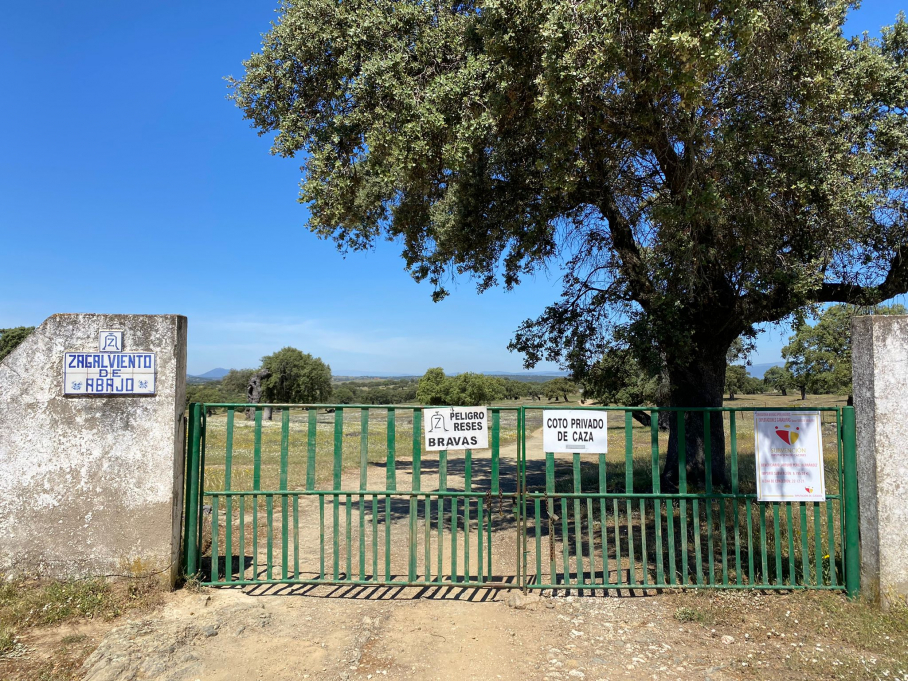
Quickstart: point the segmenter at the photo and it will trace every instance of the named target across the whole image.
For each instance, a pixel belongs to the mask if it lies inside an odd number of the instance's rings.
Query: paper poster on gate
[[[425,445],[427,451],[470,449],[488,449],[488,430],[487,407],[444,407],[423,410]]]
[[[544,410],[543,415],[543,444],[545,452],[607,453],[607,412],[590,410]]]
[[[759,501],[825,501],[825,480],[823,459],[821,421],[819,412],[754,412],[757,492]]]

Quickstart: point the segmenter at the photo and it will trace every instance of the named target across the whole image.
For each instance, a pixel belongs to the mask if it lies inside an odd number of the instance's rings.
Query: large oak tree
[[[902,18],[879,39],[843,37],[842,27],[851,3],[841,0],[437,0],[284,0],[275,23],[233,87],[233,99],[261,134],[274,133],[273,153],[304,158],[301,200],[310,206],[309,229],[345,250],[367,249],[384,237],[401,243],[406,266],[416,279],[431,281],[436,299],[444,298],[452,278],[474,277],[480,291],[502,282],[508,288],[545,267],[563,269],[563,296],[519,328],[512,344],[531,365],[544,357],[570,367],[580,379],[615,338],[661,357],[674,406],[721,406],[727,350],[736,337],[753,333],[755,325],[781,320],[806,305],[834,302],[876,304],[908,289],[905,200],[908,28]],[[687,417],[687,460],[693,476],[702,475],[704,431],[700,417]],[[715,481],[724,476],[722,420],[713,418],[711,427]],[[672,423],[665,482],[676,476],[677,431]]]

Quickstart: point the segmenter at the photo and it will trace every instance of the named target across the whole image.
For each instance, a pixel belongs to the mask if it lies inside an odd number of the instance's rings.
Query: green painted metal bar
[[[262,433],[262,408],[259,407],[255,409],[254,420],[254,453],[253,488],[257,490],[261,489],[261,455]]]
[[[633,421],[631,412],[625,410],[625,493],[633,496]],[[634,546],[634,540],[631,497],[628,496],[626,504],[629,572],[629,584],[632,586],[636,585],[636,560]]]
[[[569,535],[567,499],[561,496],[561,513],[562,535],[563,559],[563,584],[566,586],[571,586],[571,580],[570,559],[569,555],[570,549],[570,544]]]
[[[199,483],[198,518],[203,518],[203,497],[205,490],[206,454],[207,430],[207,417],[206,410],[203,406],[200,413],[201,425],[199,476]],[[203,524],[200,519],[198,526],[197,544],[199,548],[199,554],[201,553]]]
[[[345,532],[346,548],[345,550],[346,560],[345,578],[348,580],[352,579],[352,509],[351,505],[352,497],[348,493],[345,497]]]
[[[603,584],[608,584],[610,580],[607,529],[607,512],[605,506],[605,499],[601,496],[599,499],[600,523],[600,531],[603,561]],[[605,494],[607,490],[606,454],[600,452],[598,473],[599,481],[599,490],[600,494]]]
[[[775,577],[777,585],[782,585],[782,560],[781,539],[779,503],[772,503],[774,540],[775,556]]]
[[[451,554],[450,581],[456,583],[458,580],[458,542],[457,538],[458,528],[458,497],[451,497],[451,504],[450,520],[451,528]]]
[[[555,530],[554,519],[555,515],[553,495],[555,491],[554,466],[554,452],[545,452],[545,480],[547,500],[547,512],[549,521],[548,534],[549,539],[550,567],[550,582],[555,585],[557,581],[556,555],[554,546],[555,542]]]
[[[470,581],[470,526],[471,522],[470,503],[469,497],[464,498],[464,549],[463,553],[464,559],[463,581]],[[465,470],[464,474],[465,486],[465,492],[472,493],[472,451],[468,449],[465,452]]]
[[[765,520],[766,509],[764,503],[758,503],[757,507],[759,511],[759,521],[762,574],[762,583],[766,585],[770,584],[769,576],[767,544],[766,543],[766,518]]]
[[[391,497],[386,495],[385,500],[385,576],[387,580],[391,579],[391,547],[392,543],[391,536],[392,528],[391,517]]]
[[[687,494],[686,457],[686,415],[685,411],[679,411],[676,416],[678,433],[677,437],[678,459],[679,493]],[[688,584],[690,580],[687,534],[687,500],[681,499],[679,503],[680,511],[680,529],[682,544],[681,556],[683,577],[681,581],[682,586]]]
[[[736,495],[739,494],[739,472],[737,439],[736,416],[736,412],[729,412],[729,419],[731,460],[732,494]],[[732,503],[734,530],[735,554],[735,578],[736,584],[743,585],[743,579],[741,561],[741,543],[739,521],[739,501],[735,498]]]
[[[306,478],[306,490],[314,490],[316,481],[316,458],[317,436],[317,409],[309,408],[307,416],[307,455]]]
[[[421,421],[422,413],[420,409],[414,408],[412,414],[412,462],[411,489],[415,492],[421,491]],[[409,556],[408,577],[409,581],[415,581],[417,575],[418,557],[417,559],[418,543],[417,533],[418,527],[418,497],[414,496],[410,499],[409,519],[410,523]]]
[[[424,526],[424,548],[425,554],[424,558],[425,574],[425,581],[431,582],[431,501],[431,496],[426,494],[424,504],[424,515],[425,519]]]
[[[595,552],[593,526],[593,512],[592,499],[588,497],[586,500],[587,512],[588,549],[589,561],[589,567],[590,583],[595,583],[597,574],[595,560]]]
[[[259,555],[258,532],[258,518],[259,496],[255,494],[252,498],[252,519],[253,545],[252,549],[253,553],[253,578],[258,579],[259,577]]]
[[[364,581],[366,574],[366,552],[365,509],[366,497],[363,493],[368,487],[368,456],[369,434],[369,409],[360,409],[360,484],[359,489],[361,493],[358,497],[359,513],[359,579]]]
[[[335,408],[334,418],[333,467],[333,491],[340,490],[342,486],[343,432],[344,407]],[[339,579],[340,567],[339,535],[340,531],[340,497],[336,493],[332,495],[332,574],[335,581]]]
[[[815,585],[819,585],[823,583],[822,566],[822,545],[821,522],[819,504],[814,501],[813,506],[814,530],[814,543]]]
[[[386,489],[391,490],[396,490],[396,409],[390,406],[387,410],[387,421],[386,425],[387,443],[386,470]]]
[[[295,579],[299,579],[300,570],[299,565],[299,519],[298,496],[293,496],[293,530],[294,552],[294,571]]]
[[[322,494],[318,496],[319,504],[319,521],[320,547],[319,578],[324,581],[325,571],[325,498]]]
[[[650,412],[652,473],[652,491],[658,494],[661,490],[661,485],[659,469],[659,439],[658,412]],[[653,506],[656,549],[655,561],[656,565],[656,576],[657,582],[664,582],[663,561],[662,526],[662,505],[660,500],[654,500]]]
[[[789,572],[788,579],[789,584],[795,584],[796,578],[794,534],[794,529],[792,509],[792,502],[786,502],[786,514],[788,541],[788,568]]]
[[[808,534],[807,523],[807,515],[806,502],[802,502],[800,505],[801,544],[802,572],[802,584],[806,586],[809,582],[810,571],[809,566]]]
[[[535,540],[536,584],[543,584],[542,575],[542,566],[541,553],[542,549],[541,540],[541,499],[537,497],[534,501],[534,518]],[[482,504],[479,504],[480,522],[481,526]],[[480,571],[481,569],[482,560],[480,556]],[[481,551],[482,542],[480,542],[480,549]],[[482,576],[480,573],[480,582]]]
[[[288,487],[289,427],[289,419],[290,413],[289,409],[282,409],[281,431],[279,487],[281,491],[286,491]],[[287,495],[281,495],[281,501],[282,535],[281,539],[282,547],[282,578],[287,580],[287,573],[289,565],[289,554],[288,550],[289,544],[289,500]]]
[[[273,495],[267,495],[265,499],[266,503],[266,517],[267,521],[266,542],[266,576],[268,580],[273,579]]]
[[[616,558],[616,577],[618,586],[623,584],[623,578],[622,573],[623,571],[620,540],[618,503],[617,499],[612,499],[613,504],[613,524]]]
[[[726,517],[725,500],[723,499],[718,501],[719,513],[719,530],[721,534],[722,566],[722,581],[725,586],[729,583],[728,554]]]
[[[674,502],[670,499],[666,501],[666,526],[667,532],[666,537],[668,545],[668,583],[674,586],[676,578],[676,559],[675,555],[676,549],[674,531]]]
[[[245,547],[245,495],[239,498],[239,519],[238,556],[239,560],[238,573],[238,579],[242,580],[245,579],[246,564]]]
[[[752,545],[753,530],[752,515],[752,503],[750,499],[745,500],[746,509],[747,537],[748,571],[748,584],[752,586],[756,583],[755,574],[755,564],[754,553]]]
[[[709,412],[703,412],[704,440],[705,480],[705,491],[707,496],[713,493],[713,467],[711,440],[711,421]],[[705,508],[709,573],[709,584],[715,584],[715,560],[713,530],[712,500],[706,499],[704,504]]]
[[[195,576],[198,571],[198,565],[200,546],[198,541],[199,513],[201,494],[200,477],[201,467],[200,463],[201,421],[200,415],[201,405],[197,404],[191,404],[188,424],[189,458],[187,465],[189,495],[186,510],[186,525],[184,539],[184,545],[186,549],[185,569],[188,576]]]
[[[219,574],[219,554],[218,537],[219,533],[218,512],[218,495],[213,495],[212,500],[211,531],[211,567],[210,569],[211,581],[218,581],[220,577]]]
[[[836,547],[833,515],[832,502],[827,500],[825,504],[827,513],[827,552],[829,563],[829,567],[830,585],[837,586],[836,563],[835,557],[836,555]]]
[[[378,496],[373,494],[372,501],[372,581],[379,581],[378,572]]]
[[[478,575],[478,581],[483,582],[485,577],[484,566],[484,511],[482,499],[477,499],[477,553]]]
[[[225,500],[226,513],[225,532],[225,560],[226,564],[225,575],[226,581],[230,582],[233,577],[233,540],[232,536],[233,524],[233,496],[227,496]],[[227,412],[226,425],[226,431],[224,487],[226,491],[230,491],[232,482],[232,463],[234,428],[234,409],[230,408]]]
[[[645,499],[641,498],[639,501],[640,525],[641,543],[641,570],[642,584],[646,587],[648,579],[648,560],[647,537],[645,511]]]
[[[444,543],[443,539],[444,523],[444,498],[439,497],[438,504],[438,526],[437,549],[437,576],[439,582],[443,580],[443,566]],[[439,457],[439,480],[438,487],[439,491],[447,491],[447,450],[441,450],[438,455]]]
[[[698,500],[694,499],[692,503],[692,510],[694,533],[694,543],[696,555],[696,567],[697,573],[696,575],[697,585],[703,585],[703,570],[701,544],[701,538],[700,517]]]
[[[577,572],[577,584],[584,584],[585,580],[582,545],[583,535],[580,501],[580,497],[575,497],[573,505],[574,519],[575,547],[575,556]],[[581,465],[579,452],[573,452],[573,492],[578,495],[581,494]]]
[[[499,459],[500,431],[500,410],[493,410],[492,415],[491,438],[491,494],[496,495],[500,492],[499,481],[499,468],[500,464]],[[491,516],[489,521],[491,525]]]

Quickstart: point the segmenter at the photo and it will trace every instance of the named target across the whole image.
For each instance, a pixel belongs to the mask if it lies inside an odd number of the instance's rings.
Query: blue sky
[[[505,348],[518,324],[558,297],[559,272],[528,281],[511,294],[498,289],[480,295],[464,280],[442,304],[432,304],[429,285],[416,285],[404,270],[397,245],[384,243],[374,252],[341,258],[332,245],[305,230],[306,208],[297,203],[300,162],[270,156],[268,139],[258,137],[227,98],[226,75],[242,75],[241,61],[257,48],[278,3],[272,0],[131,3],[96,0],[89,2],[6,3],[0,29],[0,69],[7,94],[0,113],[0,229],[3,257],[0,269],[0,326],[35,325],[56,312],[180,313],[189,316],[189,372],[256,365],[262,355],[289,344],[322,357],[337,370],[418,373],[439,364],[449,371],[519,371],[523,359]],[[849,33],[872,32],[895,18],[899,2],[868,2],[849,20]],[[753,363],[777,361],[789,331],[777,328],[761,335]]]

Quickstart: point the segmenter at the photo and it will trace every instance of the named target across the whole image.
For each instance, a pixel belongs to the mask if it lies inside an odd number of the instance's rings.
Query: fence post
[[[843,412],[843,421],[841,437],[843,438],[844,478],[843,500],[845,524],[844,530],[845,546],[845,584],[848,597],[853,598],[860,594],[860,554],[858,488],[856,446],[855,412],[853,407],[844,407]]]
[[[199,547],[198,538],[199,516],[199,489],[201,425],[200,421],[201,405],[193,402],[190,406],[189,428],[190,434],[188,446],[189,450],[189,459],[187,467],[187,474],[189,479],[187,484],[189,493],[184,507],[186,516],[185,545],[186,558],[185,565],[185,573],[187,577],[191,577],[198,573]]]

